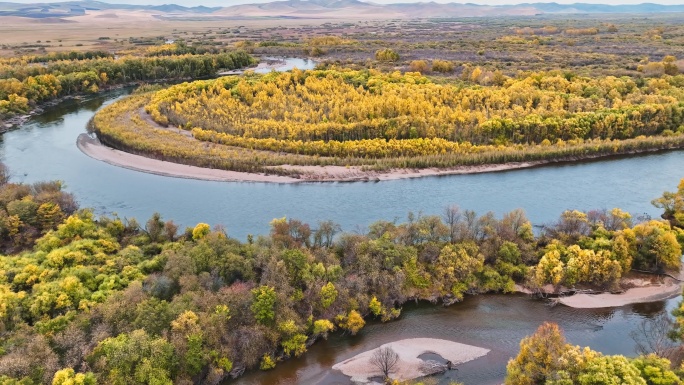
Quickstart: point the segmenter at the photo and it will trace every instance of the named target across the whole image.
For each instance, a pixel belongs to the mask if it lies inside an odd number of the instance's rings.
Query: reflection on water
[[[258,68],[253,71],[256,73],[268,73],[274,70],[279,72],[286,71],[296,68],[300,70],[307,70],[314,69],[317,63],[316,61],[307,59],[299,58],[280,58],[266,57],[261,60],[267,64],[274,63],[276,64],[274,66],[270,66],[263,68]]]

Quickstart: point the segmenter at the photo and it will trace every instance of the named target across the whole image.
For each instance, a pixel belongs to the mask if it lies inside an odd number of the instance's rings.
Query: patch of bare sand
[[[287,165],[277,167],[288,170],[294,170],[303,172],[302,179],[310,181],[356,181],[369,180],[380,181],[406,179],[433,176],[454,175],[493,172],[511,170],[538,166],[549,162],[538,161],[540,162],[524,162],[501,164],[469,166],[462,166],[445,169],[432,168],[422,169],[395,169],[381,172],[364,170],[360,167],[352,166],[348,167],[342,166],[297,166]]]
[[[682,290],[681,283],[676,283],[671,281],[661,285],[637,287],[629,289],[622,293],[618,294],[603,293],[601,294],[577,294],[559,299],[559,303],[575,308],[596,308],[617,307],[631,304],[652,302],[659,301],[675,297],[681,294]]]
[[[417,357],[426,353],[434,353],[455,364],[467,362],[487,355],[490,350],[479,347],[457,343],[452,341],[429,338],[413,338],[392,342],[362,353],[339,363],[335,364],[332,368],[340,371],[344,374],[351,377],[351,381],[358,383],[371,383],[371,378],[383,375],[377,368],[371,364],[371,358],[378,349],[386,347],[392,348],[399,356],[399,362],[396,367],[396,371],[391,373],[391,377],[396,380],[405,381],[421,377],[425,375],[420,369],[424,361]]]
[[[85,154],[95,159],[114,165],[129,169],[158,175],[192,179],[219,181],[269,182],[278,183],[294,183],[300,180],[283,176],[246,173],[223,170],[203,168],[158,160],[136,155],[117,150],[104,146],[96,139],[91,138],[86,134],[80,134],[77,140],[77,146]]]

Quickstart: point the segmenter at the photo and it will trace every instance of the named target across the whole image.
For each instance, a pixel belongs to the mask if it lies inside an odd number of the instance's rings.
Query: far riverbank
[[[407,179],[435,176],[458,175],[498,172],[537,167],[547,165],[581,162],[665,151],[670,149],[647,149],[621,154],[606,156],[593,155],[584,157],[576,157],[560,160],[540,160],[536,161],[464,166],[443,169],[437,168],[415,169],[394,169],[386,171],[378,171],[366,170],[356,166],[345,167],[341,166],[295,166],[285,165],[277,167],[298,173],[297,177],[267,174],[250,173],[206,168],[159,160],[129,153],[109,147],[86,134],[80,134],[77,140],[77,146],[84,153],[92,158],[117,166],[146,173],[171,177],[212,181],[282,183],[327,182],[383,181]]]

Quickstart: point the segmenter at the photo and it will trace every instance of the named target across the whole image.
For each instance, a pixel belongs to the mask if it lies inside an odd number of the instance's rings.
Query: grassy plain
[[[160,17],[149,11],[91,11],[87,15],[60,19],[38,19],[3,17],[0,26],[0,55],[11,56],[55,51],[104,49],[118,51],[163,44],[166,40],[182,39],[191,44],[211,46],[228,46],[239,45],[258,55],[312,55],[325,62],[340,63],[348,66],[408,69],[411,61],[439,59],[453,61],[457,68],[462,64],[502,70],[510,76],[519,70],[537,70],[564,69],[588,74],[637,75],[637,67],[647,61],[658,61],[669,54],[684,59],[684,14],[610,15],[566,15],[550,16],[411,20],[384,20],[358,19],[346,21],[317,19],[173,19]],[[374,52],[390,46],[399,53],[401,59],[395,63],[374,63]],[[312,39],[326,36],[342,37],[346,43],[329,46],[312,44]],[[320,49],[312,53],[316,45]]]

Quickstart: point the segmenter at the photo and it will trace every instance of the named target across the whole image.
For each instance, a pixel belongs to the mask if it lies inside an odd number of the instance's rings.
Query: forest
[[[305,354],[309,344],[332,333],[356,334],[371,319],[387,322],[401,316],[402,305],[411,300],[450,305],[469,295],[515,291],[516,284],[535,290],[548,283],[557,288],[620,288],[622,278],[634,270],[657,272],[678,271],[684,242],[684,179],[675,192],[667,192],[652,202],[664,210],[664,220],[636,218],[619,209],[584,212],[567,211],[555,222],[548,225],[537,235],[522,211],[517,210],[498,217],[449,206],[442,217],[410,214],[405,222],[377,221],[363,233],[348,233],[329,220],[312,226],[292,218],[274,218],[268,236],[249,236],[245,243],[229,237],[225,229],[203,223],[184,229],[156,214],[144,223],[111,216],[96,217],[90,209],[77,209],[72,196],[53,183],[23,185],[4,178],[0,191],[0,233],[6,255],[0,257],[0,381],[4,384],[215,384],[249,370],[270,370],[282,360]],[[544,348],[557,364],[545,366],[545,378],[556,372],[559,381],[593,372],[602,360],[618,360],[620,365],[669,367],[664,360],[650,356],[628,361],[590,351]],[[535,337],[521,343],[521,355],[509,364],[510,384],[541,383],[531,361],[540,359],[533,348]],[[555,338],[544,343],[563,343],[561,336]]]
[[[508,77],[499,73],[497,83],[478,85],[472,75],[465,80],[440,81],[417,73],[384,73],[372,70],[329,69],[260,75],[232,76],[180,84],[120,101],[100,111],[91,122],[91,129],[104,144],[125,151],[154,158],[198,166],[239,171],[302,176],[302,172],[280,166],[315,165],[359,166],[367,170],[385,171],[395,169],[463,166],[538,161],[567,161],[648,151],[681,148],[684,144],[681,75],[646,78],[615,77],[591,78],[555,71]],[[484,73],[478,68],[473,68],[473,74]]]
[[[53,53],[40,56],[0,59],[0,120],[14,115],[27,113],[33,108],[43,103],[74,95],[94,93],[113,86],[134,84],[164,80],[169,81],[184,79],[194,79],[215,76],[219,70],[243,68],[255,64],[257,60],[242,51],[198,54],[182,51],[176,55],[127,55],[118,57],[106,52],[73,52]]]

